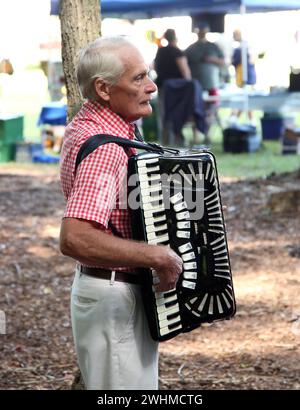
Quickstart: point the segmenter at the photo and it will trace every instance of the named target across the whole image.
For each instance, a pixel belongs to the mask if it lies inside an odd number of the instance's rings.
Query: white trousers
[[[71,293],[71,313],[73,333],[79,366],[87,389],[92,390],[141,390],[158,389],[158,343],[151,339],[142,303],[139,285],[132,284],[95,278],[82,274],[76,271]]]

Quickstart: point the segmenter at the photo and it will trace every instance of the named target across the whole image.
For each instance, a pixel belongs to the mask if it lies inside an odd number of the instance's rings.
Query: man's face
[[[148,68],[143,58],[137,49],[133,46],[126,46],[120,53],[120,57],[123,61],[125,70],[119,81],[115,85],[110,87],[109,96],[109,105],[112,110],[126,120],[131,122],[151,114],[152,110],[150,103],[152,93],[156,91],[156,86],[148,76]]]

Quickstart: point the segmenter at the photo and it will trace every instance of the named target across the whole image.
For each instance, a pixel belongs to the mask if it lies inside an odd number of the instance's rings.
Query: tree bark
[[[78,54],[81,49],[90,42],[94,40],[101,35],[101,25],[100,0],[60,0],[60,15],[62,46],[62,60],[67,92],[68,108],[68,121],[70,121],[80,108],[83,102],[76,79],[76,63]],[[73,390],[84,390],[85,388],[80,371],[77,369],[71,388]]]
[[[78,53],[84,46],[101,35],[101,25],[100,0],[60,0],[60,15],[62,46],[62,60],[67,92],[68,108],[68,120],[71,120],[80,108],[83,102],[76,79],[76,70],[75,70]]]

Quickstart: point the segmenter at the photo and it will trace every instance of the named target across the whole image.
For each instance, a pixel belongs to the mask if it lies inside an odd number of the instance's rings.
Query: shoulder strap
[[[124,148],[133,148],[142,149],[154,152],[160,153],[164,152],[163,148],[156,144],[148,144],[141,141],[136,141],[130,140],[107,134],[98,134],[88,138],[82,145],[80,148],[76,158],[75,169],[75,174],[78,167],[81,162],[91,153],[100,146],[109,143],[115,143]],[[114,235],[122,238],[122,235],[112,223],[113,222],[109,221],[108,225]]]
[[[91,153],[100,146],[109,143],[115,143],[124,148],[135,148],[158,153],[163,154],[164,150],[160,145],[153,143],[146,143],[139,141],[131,140],[111,135],[107,134],[98,134],[88,138],[82,145],[80,148],[76,158],[75,169],[75,174],[78,167],[81,162]]]

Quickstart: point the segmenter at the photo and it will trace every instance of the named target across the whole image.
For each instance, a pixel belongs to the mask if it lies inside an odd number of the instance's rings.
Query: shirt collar
[[[125,120],[120,116],[114,112],[108,107],[102,105],[97,101],[92,101],[90,100],[85,103],[97,114],[101,116],[102,121],[106,123],[108,131],[114,134],[121,129],[124,133],[124,135],[119,135],[125,138],[134,139],[135,135],[134,136],[135,124]]]

